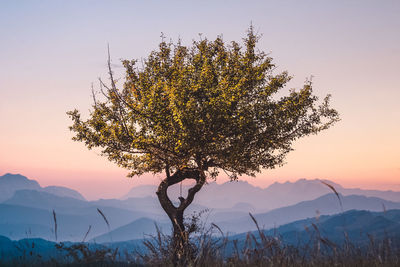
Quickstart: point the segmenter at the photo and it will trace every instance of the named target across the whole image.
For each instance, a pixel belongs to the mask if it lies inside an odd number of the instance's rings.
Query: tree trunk
[[[189,247],[188,240],[188,233],[185,228],[184,221],[183,211],[181,212],[177,212],[177,213],[173,222],[172,221],[173,227],[173,241],[172,245],[174,252],[174,263],[176,262],[183,263],[183,262],[186,256],[187,257],[190,252],[188,251]]]
[[[172,244],[173,254],[173,265],[183,265],[186,259],[184,258],[190,256],[190,247],[188,241],[189,236],[184,224],[184,210],[192,203],[194,196],[201,188],[204,185],[206,178],[204,171],[196,169],[184,168],[175,172],[171,177],[166,170],[167,176],[160,184],[156,193],[162,207],[170,219],[173,227],[173,240]],[[168,196],[167,191],[168,187],[178,183],[186,179],[195,179],[196,183],[193,187],[189,189],[187,198],[179,197],[180,203],[178,207],[174,206]]]

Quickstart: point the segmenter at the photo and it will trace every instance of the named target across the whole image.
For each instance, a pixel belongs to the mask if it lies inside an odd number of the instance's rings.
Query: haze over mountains
[[[43,191],[55,195],[69,197],[78,199],[85,200],[85,199],[80,193],[75,190],[65,187],[59,186],[55,186],[41,187],[37,181],[28,179],[28,178],[19,174],[12,174],[8,173],[0,177],[0,202],[4,201],[13,196],[16,191],[24,189],[34,190],[39,191]]]
[[[156,186],[149,185],[136,187],[120,199],[102,199],[87,202],[79,192],[65,187],[42,187],[35,181],[21,175],[6,174],[0,177],[0,234],[14,240],[29,237],[39,237],[49,240],[55,240],[53,213],[55,210],[58,226],[58,240],[82,241],[86,233],[90,229],[86,239],[98,242],[119,242],[141,238],[148,234],[155,233],[155,222],[168,234],[170,230],[170,222],[155,197]],[[189,215],[195,211],[209,210],[203,218],[207,224],[216,223],[224,232],[239,233],[254,230],[255,226],[247,213],[252,213],[261,225],[267,229],[295,221],[323,215],[331,215],[354,209],[359,210],[379,211],[395,209],[400,209],[400,192],[356,189],[347,189],[330,181],[325,181],[334,186],[339,193],[343,206],[341,207],[335,194],[319,180],[301,179],[293,183],[275,183],[264,189],[253,186],[246,182],[229,182],[220,185],[214,182],[208,184],[196,195],[195,200],[185,214]],[[177,186],[168,191],[172,201],[177,201],[181,189]],[[183,186],[183,196],[187,193],[188,186]],[[106,223],[99,210],[106,216]]]
[[[229,209],[240,203],[240,206],[247,206],[245,212],[250,206],[255,211],[260,212],[274,209],[298,203],[299,201],[311,200],[332,192],[330,188],[320,181],[324,181],[331,185],[341,194],[345,196],[350,195],[362,195],[370,197],[378,197],[389,201],[400,202],[400,192],[392,191],[366,190],[355,188],[352,189],[344,188],[340,185],[328,180],[322,180],[316,179],[312,180],[300,179],[295,182],[275,183],[264,189],[252,185],[244,181],[227,182],[222,184],[218,184],[214,182],[207,184],[196,194],[195,201],[197,204],[218,209]],[[133,187],[130,192],[123,196],[123,200],[130,197],[141,197],[150,196],[154,197],[158,186],[148,185]],[[172,199],[177,199],[180,193],[179,187],[175,186],[168,191]],[[182,186],[185,194],[188,190],[190,186]]]

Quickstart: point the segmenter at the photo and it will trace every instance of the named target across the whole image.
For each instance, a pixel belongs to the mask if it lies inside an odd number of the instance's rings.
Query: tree
[[[221,170],[227,173],[232,181],[243,175],[254,175],[262,169],[267,169],[282,165],[286,154],[292,150],[292,143],[298,138],[319,132],[328,128],[339,119],[338,113],[329,106],[329,95],[320,103],[312,91],[312,81],[306,81],[300,90],[291,90],[287,95],[280,97],[275,96],[291,79],[287,72],[274,73],[275,65],[267,54],[256,49],[259,38],[250,26],[242,46],[236,42],[225,44],[221,36],[212,41],[205,39],[194,41],[190,47],[182,45],[180,41],[175,44],[162,39],[158,49],[150,53],[139,68],[136,60],[122,60],[126,75],[122,88],[118,87],[108,59],[110,85],[100,81],[100,89],[104,97],[100,102],[93,93],[93,104],[89,119],[83,121],[78,110],[67,112],[74,122],[70,128],[75,134],[72,140],[84,142],[89,149],[100,146],[103,155],[120,166],[130,170],[129,177],[146,173],[165,173],[165,177],[159,185],[156,193],[162,207],[172,222],[175,248],[175,255],[179,258],[187,243],[188,234],[184,224],[184,211],[193,201],[196,193],[202,188],[208,178],[216,178]],[[193,179],[197,182],[189,190],[186,198],[180,197],[176,207],[167,195],[167,188],[186,179]]]

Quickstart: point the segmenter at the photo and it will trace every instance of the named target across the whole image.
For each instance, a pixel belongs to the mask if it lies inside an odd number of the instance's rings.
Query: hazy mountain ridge
[[[382,240],[388,238],[400,244],[400,208],[388,211],[374,212],[362,210],[351,210],[335,215],[324,215],[320,217],[309,218],[300,220],[271,229],[263,230],[264,234],[271,236],[278,236],[283,242],[294,245],[305,244],[309,242],[312,238],[319,235],[337,244],[345,242],[346,236],[354,244],[367,246],[371,238],[376,241]],[[241,233],[231,237],[232,240],[236,239],[244,242],[247,233]],[[258,238],[259,236],[258,232],[254,230],[253,234]],[[317,231],[312,224],[318,228],[318,233]]]
[[[350,195],[363,195],[371,197],[376,197],[395,202],[400,202],[400,192],[394,191],[367,190],[355,188],[345,188],[338,184],[328,180],[314,179],[315,180],[300,179],[295,182],[290,182],[280,183],[276,182],[264,189],[252,185],[247,182],[243,181],[226,182],[218,185],[215,181],[205,185],[202,190],[196,194],[195,201],[197,204],[216,209],[232,209],[237,203],[241,202],[253,207],[255,212],[264,212],[270,210],[295,204],[302,201],[312,200],[332,192],[330,188],[321,182],[323,181],[331,185],[340,193],[345,196]],[[123,198],[143,196],[154,196],[157,186],[150,185],[146,185],[132,188]],[[172,199],[177,199],[180,194],[179,186],[174,186],[168,192]],[[184,185],[182,189],[184,196],[191,186]]]
[[[7,173],[6,175],[0,176],[0,202],[1,202],[8,199],[8,198],[12,197],[15,192],[15,191],[25,189],[36,190],[40,190],[42,189],[38,182],[34,180],[29,179],[24,176],[17,174],[16,175]]]
[[[295,221],[310,218],[317,217],[321,215],[329,215],[341,213],[342,211],[357,210],[380,211],[394,209],[400,209],[400,202],[394,202],[374,197],[370,197],[355,195],[346,196],[340,195],[340,199],[343,206],[341,206],[337,197],[333,192],[313,200],[303,201],[293,205],[276,209],[265,213],[253,214],[260,226],[266,229],[275,227]],[[231,232],[238,233],[257,229],[249,215],[243,217],[234,219],[219,221],[213,221],[225,232]]]
[[[15,192],[13,196],[2,203],[7,204],[17,205],[30,207],[34,207],[46,209],[52,209],[72,207],[75,208],[88,207],[90,204],[90,202],[85,201],[70,197],[60,196],[42,191],[33,190],[29,190],[23,189],[25,190],[19,190]]]
[[[41,187],[37,181],[29,179],[23,175],[17,174],[12,174],[8,173],[0,177],[0,203],[12,197],[16,191],[21,190],[33,190],[45,192],[55,195],[60,196],[69,197],[81,200],[87,200],[77,191],[66,187],[58,186],[53,186]]]
[[[43,188],[43,191],[48,193],[63,197],[69,197],[81,200],[87,200],[77,191],[66,187],[58,186],[48,186]]]

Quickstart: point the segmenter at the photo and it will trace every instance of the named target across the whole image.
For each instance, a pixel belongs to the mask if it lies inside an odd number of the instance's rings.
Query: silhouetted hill
[[[0,236],[0,266],[87,266],[88,264],[73,262],[72,264],[73,257],[68,257],[68,252],[57,247],[58,243],[38,238],[27,238],[16,241],[11,240],[4,236]],[[99,244],[91,244],[85,243],[94,255],[97,250],[107,249],[106,247]],[[68,247],[78,243],[64,242],[62,247]],[[100,264],[89,264],[89,266],[97,266]]]
[[[33,266],[35,262],[40,261],[49,261],[51,258],[60,260],[63,259],[65,254],[55,248],[55,243],[41,239],[32,238],[28,239],[22,239],[18,241],[13,241],[4,236],[0,236],[0,265],[9,266]]]

